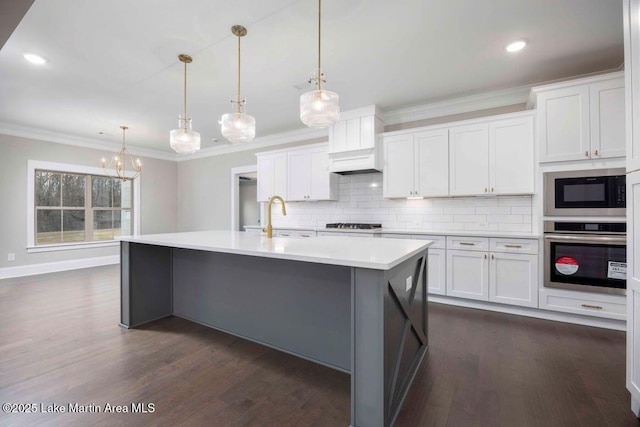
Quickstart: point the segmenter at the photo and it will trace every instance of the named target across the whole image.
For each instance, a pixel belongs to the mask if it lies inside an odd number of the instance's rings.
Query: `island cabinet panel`
[[[368,269],[354,269],[353,327],[354,351],[352,374],[352,418],[351,426],[391,426],[397,417],[415,374],[428,350],[427,305],[427,253],[425,252],[382,274]],[[378,286],[359,286],[360,283],[376,283]],[[379,315],[382,308],[384,316]]]
[[[173,260],[173,301],[175,315],[295,354],[346,372],[350,372],[350,324],[351,272],[349,267],[327,265],[182,249],[175,249]]]
[[[133,327],[168,316],[172,315],[171,274],[171,255],[172,249],[167,247],[140,244],[127,242],[121,242],[121,320],[120,325],[128,328]],[[137,268],[130,268],[133,264]]]

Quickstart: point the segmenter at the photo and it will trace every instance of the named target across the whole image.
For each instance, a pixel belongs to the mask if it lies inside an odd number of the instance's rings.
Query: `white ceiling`
[[[83,0],[36,0],[0,52],[0,119],[2,123],[68,134],[89,140],[120,141],[119,125],[128,124],[127,145],[169,152],[169,130],[177,127],[177,116],[182,110],[183,66],[176,57],[180,52],[192,55],[194,59],[188,70],[188,112],[205,145],[220,136],[218,119],[230,110],[236,89],[237,40],[229,30],[234,23],[246,26],[249,34],[242,41],[242,92],[247,101],[247,112],[257,119],[257,137],[304,128],[298,117],[299,95],[305,91],[293,87],[306,81],[317,64],[317,0],[192,0],[188,1],[144,0],[87,1]],[[324,0],[323,5],[323,66],[327,79],[327,88],[340,93],[342,111],[376,103],[386,111],[477,93],[532,84],[620,67],[623,61],[622,0]],[[507,42],[523,38],[530,44],[517,55],[504,52]],[[49,59],[45,66],[37,67],[22,59],[23,52],[35,52]]]

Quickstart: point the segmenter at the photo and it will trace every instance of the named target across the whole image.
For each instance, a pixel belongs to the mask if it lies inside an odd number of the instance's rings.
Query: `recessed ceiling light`
[[[41,65],[42,65],[48,62],[47,59],[44,58],[36,54],[30,53],[24,53],[23,55],[25,59],[34,64]]]
[[[521,40],[513,42],[506,46],[507,51],[512,53],[517,52],[521,50],[526,46],[526,42]]]

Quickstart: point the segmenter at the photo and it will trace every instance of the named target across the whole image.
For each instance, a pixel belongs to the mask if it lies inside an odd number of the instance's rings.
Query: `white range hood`
[[[376,106],[372,105],[358,109],[341,112],[340,120],[329,128],[329,171],[342,174],[348,174],[365,173],[382,171],[383,166],[381,135],[384,130],[384,123]]]

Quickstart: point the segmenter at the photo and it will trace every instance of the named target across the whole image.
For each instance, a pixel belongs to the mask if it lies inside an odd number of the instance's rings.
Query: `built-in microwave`
[[[548,216],[626,216],[626,180],[624,168],[614,168],[612,169],[602,169],[574,171],[552,172],[544,172],[544,214]]]

